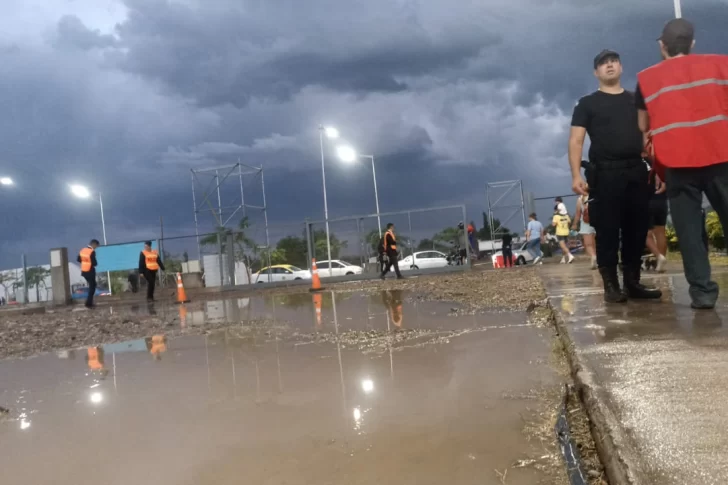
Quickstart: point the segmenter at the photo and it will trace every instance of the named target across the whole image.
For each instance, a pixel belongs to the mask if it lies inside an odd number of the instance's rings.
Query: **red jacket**
[[[678,168],[701,167],[728,162],[728,55],[696,55],[692,54],[669,59],[642,71],[638,75],[638,82],[650,119],[650,134],[656,171],[661,175],[664,167]]]

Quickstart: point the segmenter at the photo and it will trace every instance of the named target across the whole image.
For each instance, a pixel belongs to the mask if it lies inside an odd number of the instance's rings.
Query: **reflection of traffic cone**
[[[186,307],[183,303],[179,308],[180,326],[182,328],[186,328],[186,322],[187,312]]]
[[[186,303],[191,301],[187,298],[182,279],[181,274],[177,272],[177,303]]]
[[[320,326],[322,322],[322,295],[319,293],[317,293],[312,296],[316,317],[316,322],[317,326]]]
[[[312,260],[312,286],[310,291],[321,291],[322,289],[321,282],[319,277],[315,257]]]

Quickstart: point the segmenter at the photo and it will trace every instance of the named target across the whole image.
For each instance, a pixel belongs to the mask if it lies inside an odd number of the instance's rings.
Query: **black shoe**
[[[716,304],[702,303],[693,302],[691,303],[691,307],[692,309],[701,310],[709,310],[714,309],[715,305]]]
[[[627,296],[631,299],[660,299],[663,293],[658,289],[648,287],[640,283],[640,265],[635,266],[625,266],[623,272],[624,289]]]
[[[604,300],[608,303],[623,303],[627,301],[627,296],[621,292],[617,271],[617,267],[603,267],[598,269],[602,277],[604,286]]]
[[[405,279],[405,277],[401,275],[397,276],[398,281],[399,280],[401,280]]]

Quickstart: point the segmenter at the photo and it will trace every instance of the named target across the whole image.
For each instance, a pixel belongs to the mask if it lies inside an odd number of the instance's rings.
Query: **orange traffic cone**
[[[177,303],[186,303],[191,301],[187,298],[182,279],[181,274],[177,272]]]
[[[318,291],[322,290],[321,282],[319,277],[315,257],[312,260],[312,286],[310,290],[311,292]]]

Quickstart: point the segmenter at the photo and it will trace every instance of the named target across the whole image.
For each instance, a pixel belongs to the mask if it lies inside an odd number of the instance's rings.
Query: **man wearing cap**
[[[639,73],[635,98],[640,128],[645,135],[647,150],[652,159],[658,178],[658,191],[664,190],[661,180],[665,180],[672,218],[678,238],[693,309],[709,309],[715,306],[719,290],[718,286],[712,279],[707,249],[702,240],[704,225],[701,213],[704,193],[718,214],[722,227],[728,227],[728,56],[690,54],[695,43],[693,25],[685,19],[677,18],[666,24],[658,41],[663,61]]]
[[[619,53],[604,49],[593,60],[594,74],[600,84],[598,90],[581,98],[574,109],[569,140],[569,156],[573,191],[579,195],[589,195],[590,222],[596,230],[596,242],[597,264],[603,280],[606,302],[624,303],[628,298],[639,299],[661,298],[661,291],[640,285],[641,258],[648,229],[648,206],[649,202],[648,169],[642,158],[643,138],[637,124],[637,111],[634,105],[634,95],[621,87],[622,68]],[[590,166],[588,183],[581,176],[583,145],[587,133],[590,138],[589,160]],[[618,275],[620,233],[621,237],[621,253],[624,272],[624,294],[620,286]]]

